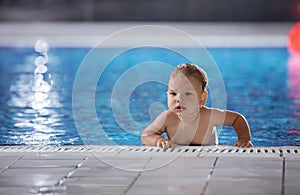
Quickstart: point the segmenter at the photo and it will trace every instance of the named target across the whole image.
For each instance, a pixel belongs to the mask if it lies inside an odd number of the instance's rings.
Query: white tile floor
[[[67,146],[63,147],[53,146],[38,147],[28,146],[0,146],[0,194],[81,194],[191,194],[282,194],[297,194],[300,189],[300,147],[276,147],[244,149],[240,149],[229,146],[182,147],[172,151],[164,152],[156,148],[131,146]]]

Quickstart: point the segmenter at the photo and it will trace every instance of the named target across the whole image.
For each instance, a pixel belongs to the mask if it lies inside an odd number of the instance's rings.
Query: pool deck
[[[137,39],[146,40],[150,40],[166,43],[172,46],[187,47],[191,46],[184,37],[178,37],[175,31],[182,31],[193,38],[205,47],[285,47],[288,41],[287,37],[291,27],[296,23],[288,22],[284,23],[268,22],[255,23],[247,22],[242,23],[240,22],[41,22],[35,22],[20,23],[8,22],[0,22],[0,46],[27,47],[32,47],[38,39],[44,38],[48,42],[50,47],[86,47],[91,48],[98,44],[104,40],[110,40],[108,45],[101,45],[105,47],[137,46],[131,42]],[[151,26],[155,27],[160,26],[174,29],[174,31],[167,30],[164,32],[156,28],[140,28],[135,33],[127,34],[125,30],[144,26]],[[125,35],[118,39],[114,39],[115,33]],[[120,33],[122,31],[125,33]]]
[[[244,149],[226,146],[179,147],[173,151],[169,150],[165,151],[155,147],[131,146],[0,146],[0,194],[70,194],[74,195],[81,194],[194,194],[202,195],[207,194],[262,194],[279,195],[298,194],[300,189],[300,147],[256,147],[248,149]]]

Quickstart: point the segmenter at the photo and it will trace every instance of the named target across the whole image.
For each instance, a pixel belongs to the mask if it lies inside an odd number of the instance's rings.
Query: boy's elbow
[[[251,140],[250,128],[248,123],[246,119],[243,115],[240,114],[236,119],[233,124],[233,128],[237,131],[239,139],[244,139]]]
[[[145,132],[143,133],[142,133],[141,137],[141,141],[144,146],[155,146],[156,144],[157,139],[162,136],[159,135],[154,133]]]
[[[141,137],[141,141],[144,146],[148,146],[152,144],[150,144],[151,141],[151,137],[153,136],[150,136],[154,134],[144,133],[142,133]]]
[[[232,126],[235,127],[242,125],[247,125],[248,127],[248,123],[246,119],[242,114],[238,113],[236,113],[236,116],[232,123]]]
[[[141,141],[144,146],[146,145],[146,139],[147,139],[145,135],[142,134],[141,137]]]

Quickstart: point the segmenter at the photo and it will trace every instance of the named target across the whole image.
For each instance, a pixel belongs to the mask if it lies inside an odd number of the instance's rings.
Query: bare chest
[[[188,124],[189,123],[178,122],[177,123],[171,124],[168,126],[166,131],[168,136],[174,143],[182,145],[197,144],[201,145],[202,144],[213,144],[215,143],[211,143],[214,135],[213,134],[213,127],[208,124],[202,123],[201,125],[200,121],[198,124],[197,122]]]

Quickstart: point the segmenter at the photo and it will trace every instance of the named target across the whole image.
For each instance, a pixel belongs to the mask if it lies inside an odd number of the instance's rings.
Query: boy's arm
[[[215,109],[213,112],[213,116],[212,117],[217,120],[218,125],[232,126],[233,128],[236,132],[238,137],[238,141],[235,144],[235,146],[242,147],[253,147],[253,145],[251,142],[251,138],[250,129],[248,124],[247,121],[244,116],[239,113],[227,110],[224,111]]]
[[[162,135],[163,132],[165,132],[165,124],[167,116],[167,114],[166,112],[162,112],[149,126],[146,127],[141,136],[141,140],[143,144],[143,145],[150,146],[157,146],[157,144],[159,140],[163,140],[165,139]]]
[[[174,149],[176,146],[173,142],[168,139],[164,138],[162,135],[162,133],[166,131],[166,126],[167,116],[168,114],[166,110],[165,112],[161,113],[154,121],[154,122],[149,125],[143,132],[141,138],[143,145],[150,146],[155,146],[163,148],[164,150],[168,150],[166,149],[170,148]]]

